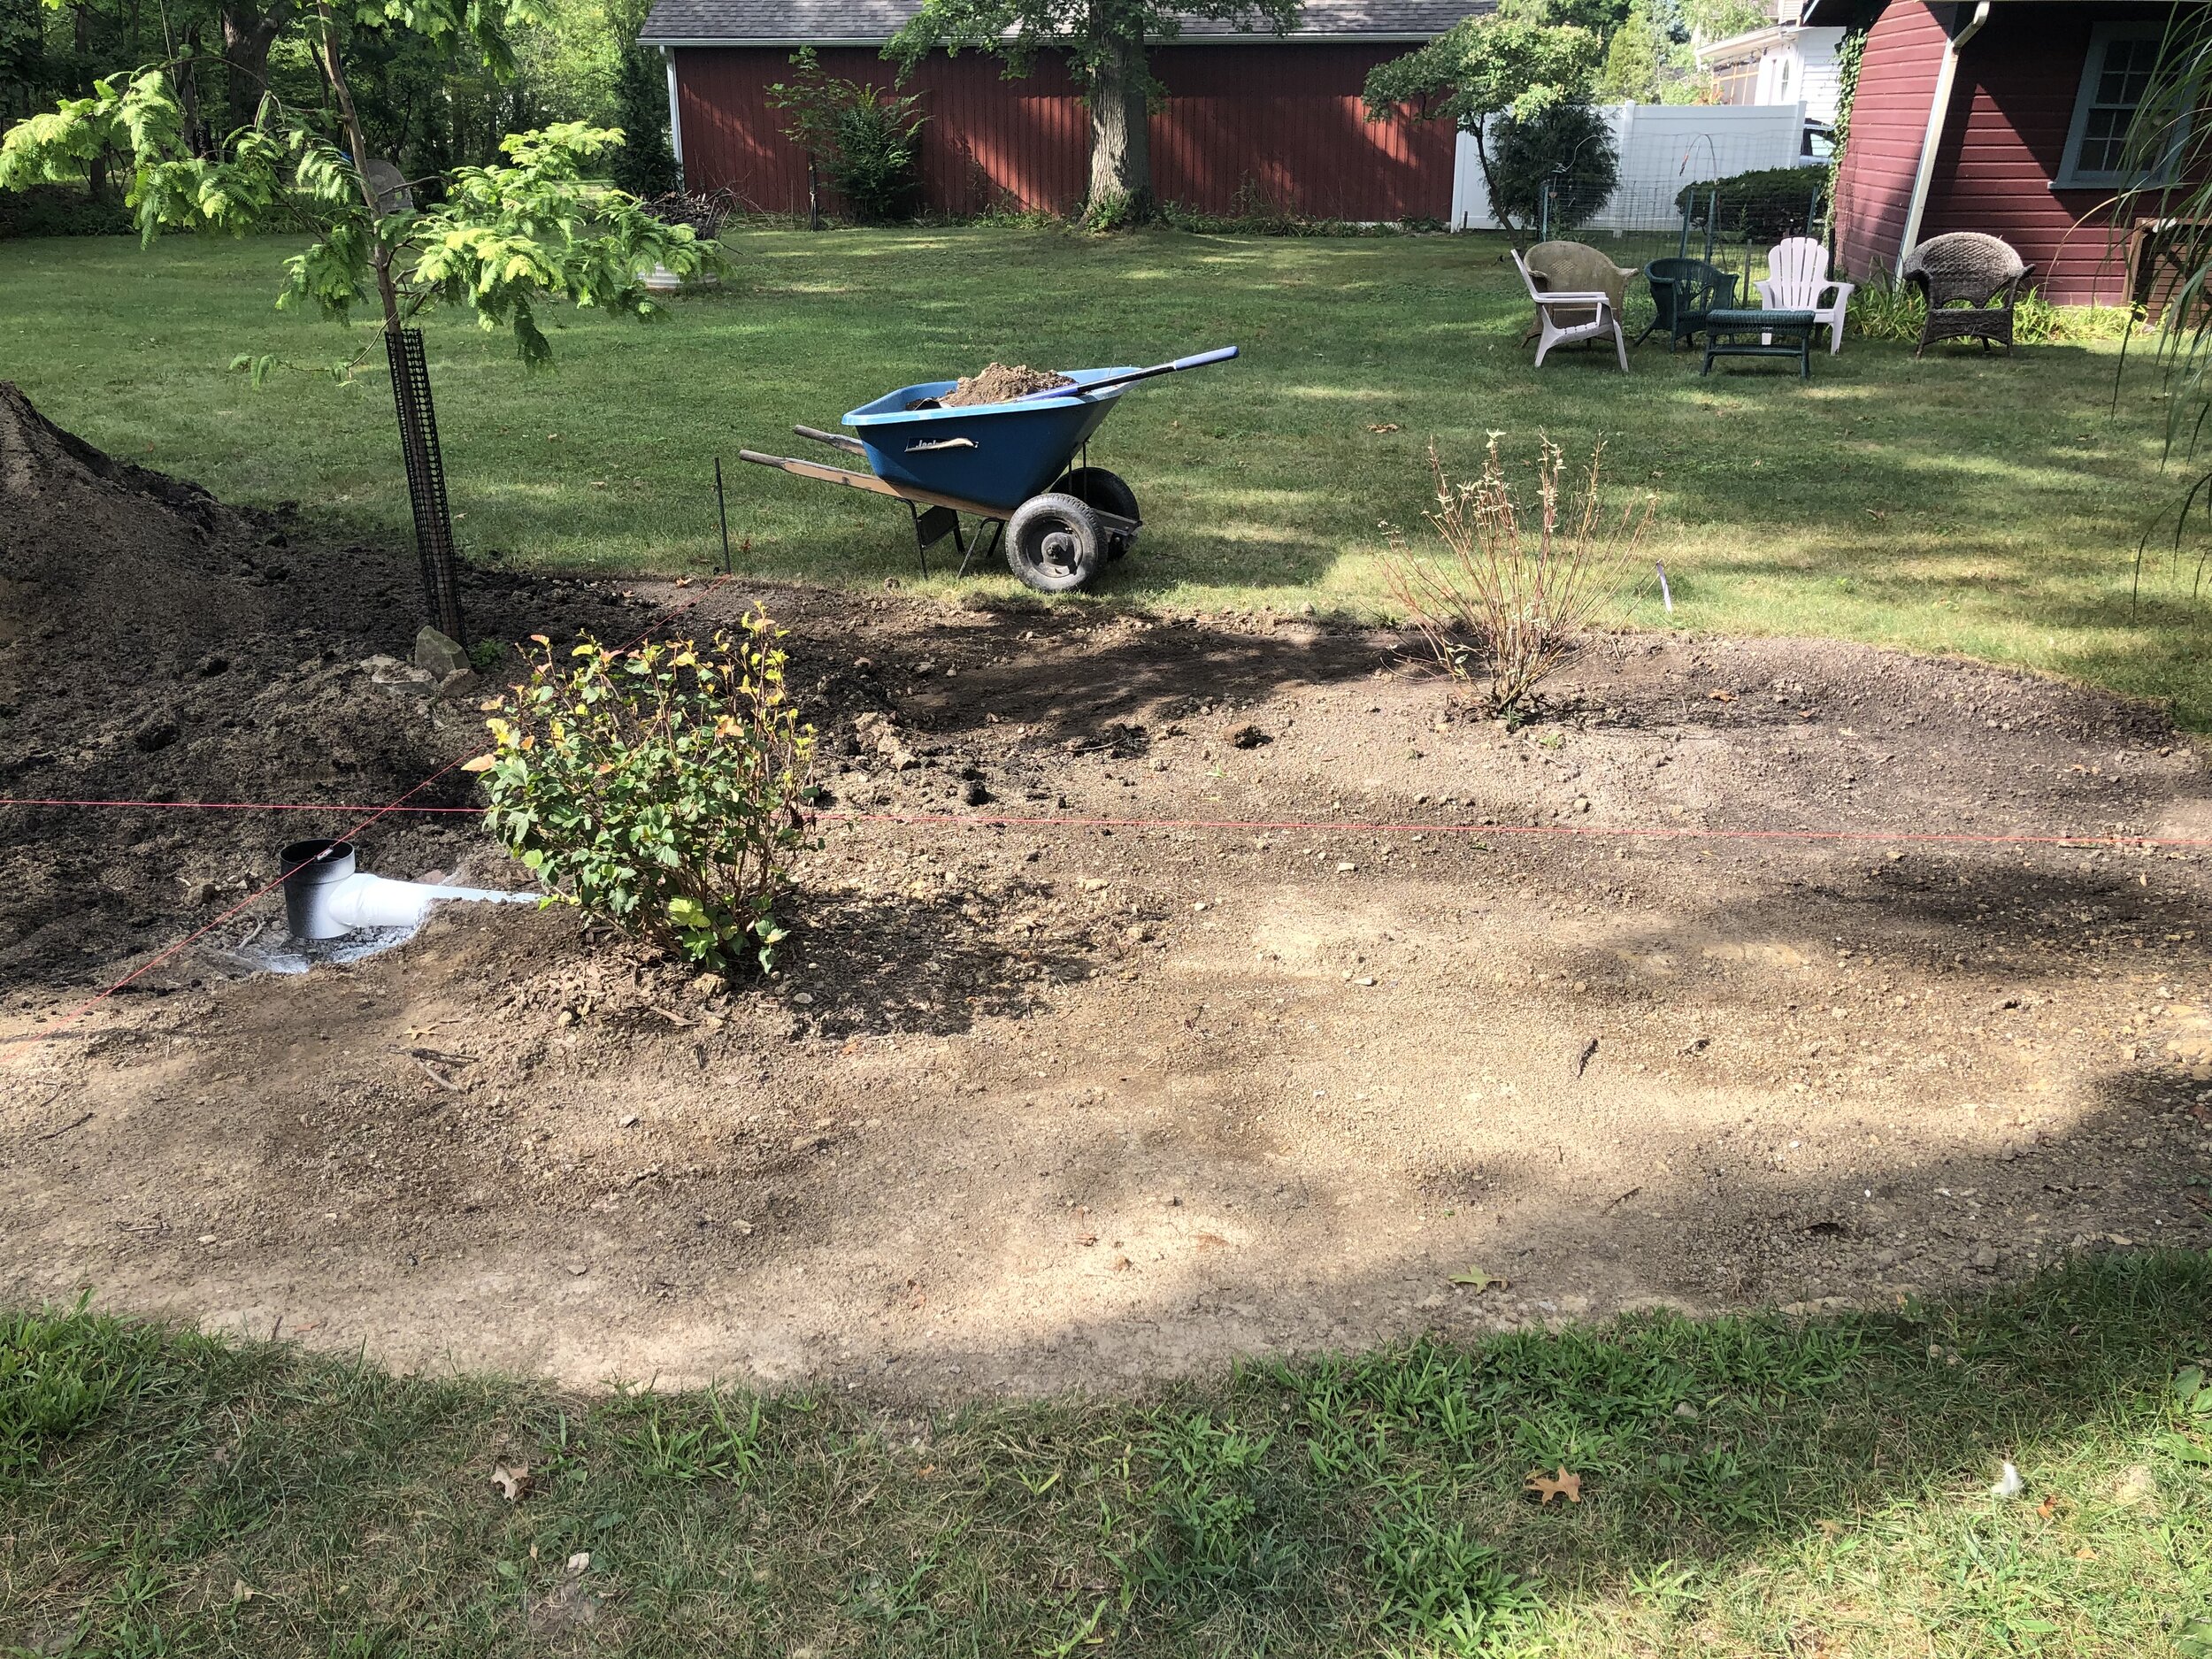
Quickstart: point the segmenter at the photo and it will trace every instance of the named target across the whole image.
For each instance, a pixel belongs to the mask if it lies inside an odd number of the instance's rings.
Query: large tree
[[[1027,74],[1039,50],[1064,51],[1070,73],[1082,88],[1090,119],[1091,148],[1087,212],[1095,223],[1148,218],[1153,204],[1147,131],[1148,112],[1161,90],[1149,71],[1148,46],[1179,35],[1183,22],[1201,19],[1284,33],[1297,20],[1299,0],[926,0],[885,50],[909,72],[931,50],[984,51],[1000,57],[1010,77]]]
[[[509,328],[526,365],[546,363],[551,350],[534,315],[539,303],[565,302],[650,319],[659,314],[641,280],[657,265],[693,276],[717,256],[687,228],[664,225],[603,177],[603,158],[621,143],[621,132],[571,122],[504,138],[499,165],[456,167],[438,180],[405,180],[370,148],[348,71],[348,48],[357,33],[408,35],[442,53],[469,46],[502,73],[513,71],[509,34],[533,0],[351,0],[342,13],[333,0],[311,0],[289,20],[315,65],[320,96],[299,104],[264,92],[248,124],[210,142],[184,93],[192,82],[173,58],[98,81],[88,94],[19,123],[0,140],[0,189],[80,179],[102,157],[127,157],[127,200],[149,243],[164,231],[288,234],[306,244],[287,260],[279,306],[307,306],[342,322],[361,307],[375,309],[397,383],[400,343],[420,312],[444,304],[469,309],[486,329]],[[397,400],[403,449],[412,477],[426,458],[429,431],[419,408]],[[449,580],[431,608],[449,633],[457,626]],[[435,182],[439,201],[419,209],[411,185]],[[262,377],[274,359],[248,354],[239,360]],[[366,352],[338,366],[349,373]],[[426,531],[418,495],[418,536]]]
[[[1494,174],[1485,126],[1494,118],[1532,122],[1561,104],[1585,102],[1590,95],[1604,49],[1604,37],[1589,20],[1600,9],[1576,0],[1502,0],[1494,11],[1470,17],[1415,51],[1376,66],[1367,77],[1363,94],[1369,120],[1383,120],[1410,108],[1418,119],[1448,119],[1471,134],[1494,208],[1509,231],[1516,228],[1500,203],[1501,188]]]

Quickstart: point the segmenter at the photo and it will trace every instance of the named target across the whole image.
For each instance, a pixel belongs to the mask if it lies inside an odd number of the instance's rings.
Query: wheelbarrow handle
[[[1176,359],[1171,362],[1101,379],[1071,389],[1066,387],[1043,388],[1025,395],[1025,399],[1056,396],[1079,396],[1154,377],[1233,359],[1240,355],[1240,348],[1229,346]]]

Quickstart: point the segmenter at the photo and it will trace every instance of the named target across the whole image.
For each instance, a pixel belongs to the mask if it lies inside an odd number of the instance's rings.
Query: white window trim
[[[2158,166],[2146,174],[2131,175],[2124,171],[2084,172],[2078,164],[2108,45],[2116,40],[2162,40],[2167,33],[2163,23],[2105,23],[2094,25],[2083,65],[2076,104],[2058,170],[2050,185],[2053,189],[2124,188],[2146,185],[2162,185],[2172,182],[2187,132],[2185,120],[2177,131],[2168,152]]]

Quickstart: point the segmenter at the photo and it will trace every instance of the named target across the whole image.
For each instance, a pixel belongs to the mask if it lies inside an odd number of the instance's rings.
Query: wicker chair
[[[1986,350],[1993,341],[2002,343],[2009,352],[2014,343],[2014,311],[2018,291],[2032,268],[2001,239],[1980,233],[1962,232],[1938,235],[1916,246],[1903,264],[1904,280],[1921,290],[1927,303],[1926,317],[1915,356],[1920,356],[1932,342],[1951,338],[1978,338]]]

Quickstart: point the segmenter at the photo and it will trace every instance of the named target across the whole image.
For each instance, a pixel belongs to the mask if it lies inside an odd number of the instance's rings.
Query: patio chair
[[[1694,341],[1709,311],[1736,308],[1739,277],[1698,258],[1665,257],[1650,262],[1645,268],[1655,310],[1655,320],[1638,339],[1640,342],[1662,327],[1669,332],[1671,353],[1686,342]]]
[[[1619,266],[1605,251],[1588,244],[1565,240],[1553,240],[1536,243],[1525,251],[1524,261],[1541,288],[1548,293],[1601,291],[1610,296],[1615,312],[1624,315],[1625,283],[1638,273],[1633,268]],[[1563,311],[1554,318],[1562,326],[1592,319],[1590,315],[1571,316]],[[1540,330],[1533,323],[1524,341],[1536,338]]]
[[[1832,355],[1839,354],[1848,301],[1855,285],[1830,279],[1828,251],[1821,242],[1803,236],[1786,239],[1770,250],[1769,277],[1754,282],[1763,309],[1812,312],[1817,326],[1824,325],[1830,332]]]
[[[1534,363],[1540,366],[1553,346],[1595,339],[1609,334],[1615,343],[1622,373],[1628,373],[1625,342],[1613,296],[1601,291],[1549,291],[1542,287],[1517,249],[1512,256],[1539,315],[1540,338]]]
[[[1916,246],[1903,264],[1902,276],[1925,296],[1927,311],[1916,357],[1935,342],[1955,338],[1979,338],[1985,351],[1993,341],[2002,343],[2008,352],[2014,344],[2014,313],[2018,290],[2032,267],[2001,239],[1981,233],[1960,232],[1938,235]]]

